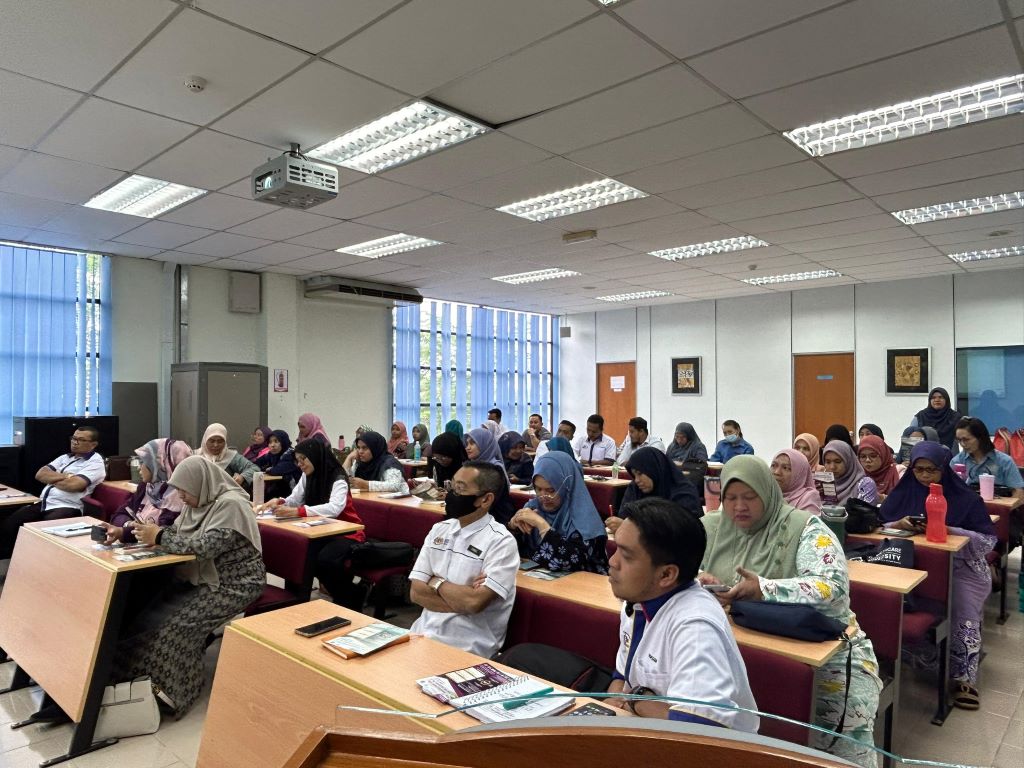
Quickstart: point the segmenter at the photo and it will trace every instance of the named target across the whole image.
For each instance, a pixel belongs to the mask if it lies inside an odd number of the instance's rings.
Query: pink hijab
[[[796,442],[801,440],[807,443],[811,450],[811,457],[804,457],[809,464],[812,473],[821,470],[820,459],[820,442],[816,436],[810,433],[802,433],[795,436],[793,447],[795,448]]]
[[[875,482],[880,493],[888,495],[900,480],[901,476],[895,465],[892,449],[880,438],[874,435],[868,435],[860,440],[857,449],[858,460],[862,449],[869,448],[877,453],[881,460],[881,467],[874,472],[867,473]]]
[[[392,426],[393,429],[396,425],[402,431],[398,438],[389,437],[387,444],[387,448],[388,452],[395,455],[402,454],[403,459],[405,449],[410,443],[407,427],[403,421],[395,421]]]
[[[788,483],[781,486],[785,502],[793,507],[810,512],[816,515],[820,515],[822,507],[822,502],[813,480],[811,468],[804,454],[796,449],[790,448],[778,452],[775,457],[786,456],[789,460],[791,467],[791,475]]]
[[[319,417],[312,413],[304,413],[298,419],[298,425],[307,433],[301,440],[312,439],[319,436],[326,445],[330,445],[330,439],[325,430]]]

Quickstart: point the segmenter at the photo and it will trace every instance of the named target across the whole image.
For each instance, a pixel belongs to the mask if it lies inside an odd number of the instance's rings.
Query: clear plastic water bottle
[[[131,459],[130,464],[130,474],[132,482],[137,484],[141,482],[141,475],[140,471],[141,463],[137,456]]]
[[[416,461],[420,460],[421,456],[421,445],[418,441],[414,445],[413,457]]]

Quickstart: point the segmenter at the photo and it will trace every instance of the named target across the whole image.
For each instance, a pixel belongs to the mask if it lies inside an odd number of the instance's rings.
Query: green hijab
[[[733,585],[738,579],[736,567],[741,566],[765,578],[774,579],[797,577],[796,556],[802,532],[812,514],[785,504],[781,489],[764,460],[751,454],[732,457],[723,469],[721,479],[723,498],[730,483],[740,481],[752,488],[764,504],[765,514],[757,524],[746,530],[740,529],[720,511],[708,513],[701,520],[707,532],[707,543],[701,570],[711,573],[724,584]]]

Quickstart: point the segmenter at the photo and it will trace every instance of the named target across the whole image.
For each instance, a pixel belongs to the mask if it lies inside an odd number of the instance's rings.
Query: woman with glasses
[[[987,427],[979,418],[964,418],[957,424],[956,437],[961,451],[951,459],[951,466],[960,463],[965,464],[968,484],[978,484],[981,473],[994,475],[996,485],[1000,485],[1013,489],[1012,496],[1016,501],[1018,507],[1024,504],[1024,480],[1013,459],[1007,454],[996,449],[989,435]]]
[[[517,535],[520,545],[520,554],[553,571],[588,571],[603,574],[608,572],[605,527],[585,485],[580,465],[571,457],[559,451],[549,451],[537,460],[533,478],[533,485],[536,496],[514,515],[508,525]]]
[[[977,710],[981,704],[976,683],[982,640],[980,629],[984,602],[991,590],[991,579],[986,557],[996,543],[996,531],[979,495],[973,492],[950,467],[950,451],[944,446],[930,441],[917,444],[911,452],[909,469],[881,506],[879,514],[881,519],[892,527],[923,533],[926,527],[911,518],[925,516],[925,502],[932,484],[940,484],[947,504],[946,521],[948,533],[968,537],[967,545],[954,554],[950,641],[950,675],[953,687],[953,704],[961,709]]]

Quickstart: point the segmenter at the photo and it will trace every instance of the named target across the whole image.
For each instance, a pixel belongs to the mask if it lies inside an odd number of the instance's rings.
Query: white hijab
[[[227,442],[227,434],[226,427],[222,424],[218,423],[214,423],[209,425],[204,433],[200,447],[195,451],[195,455],[201,456],[216,465],[221,469],[225,471],[237,454],[237,451],[228,447]],[[214,436],[219,436],[223,438],[225,446],[221,452],[217,454],[211,453],[207,447],[207,441]]]

